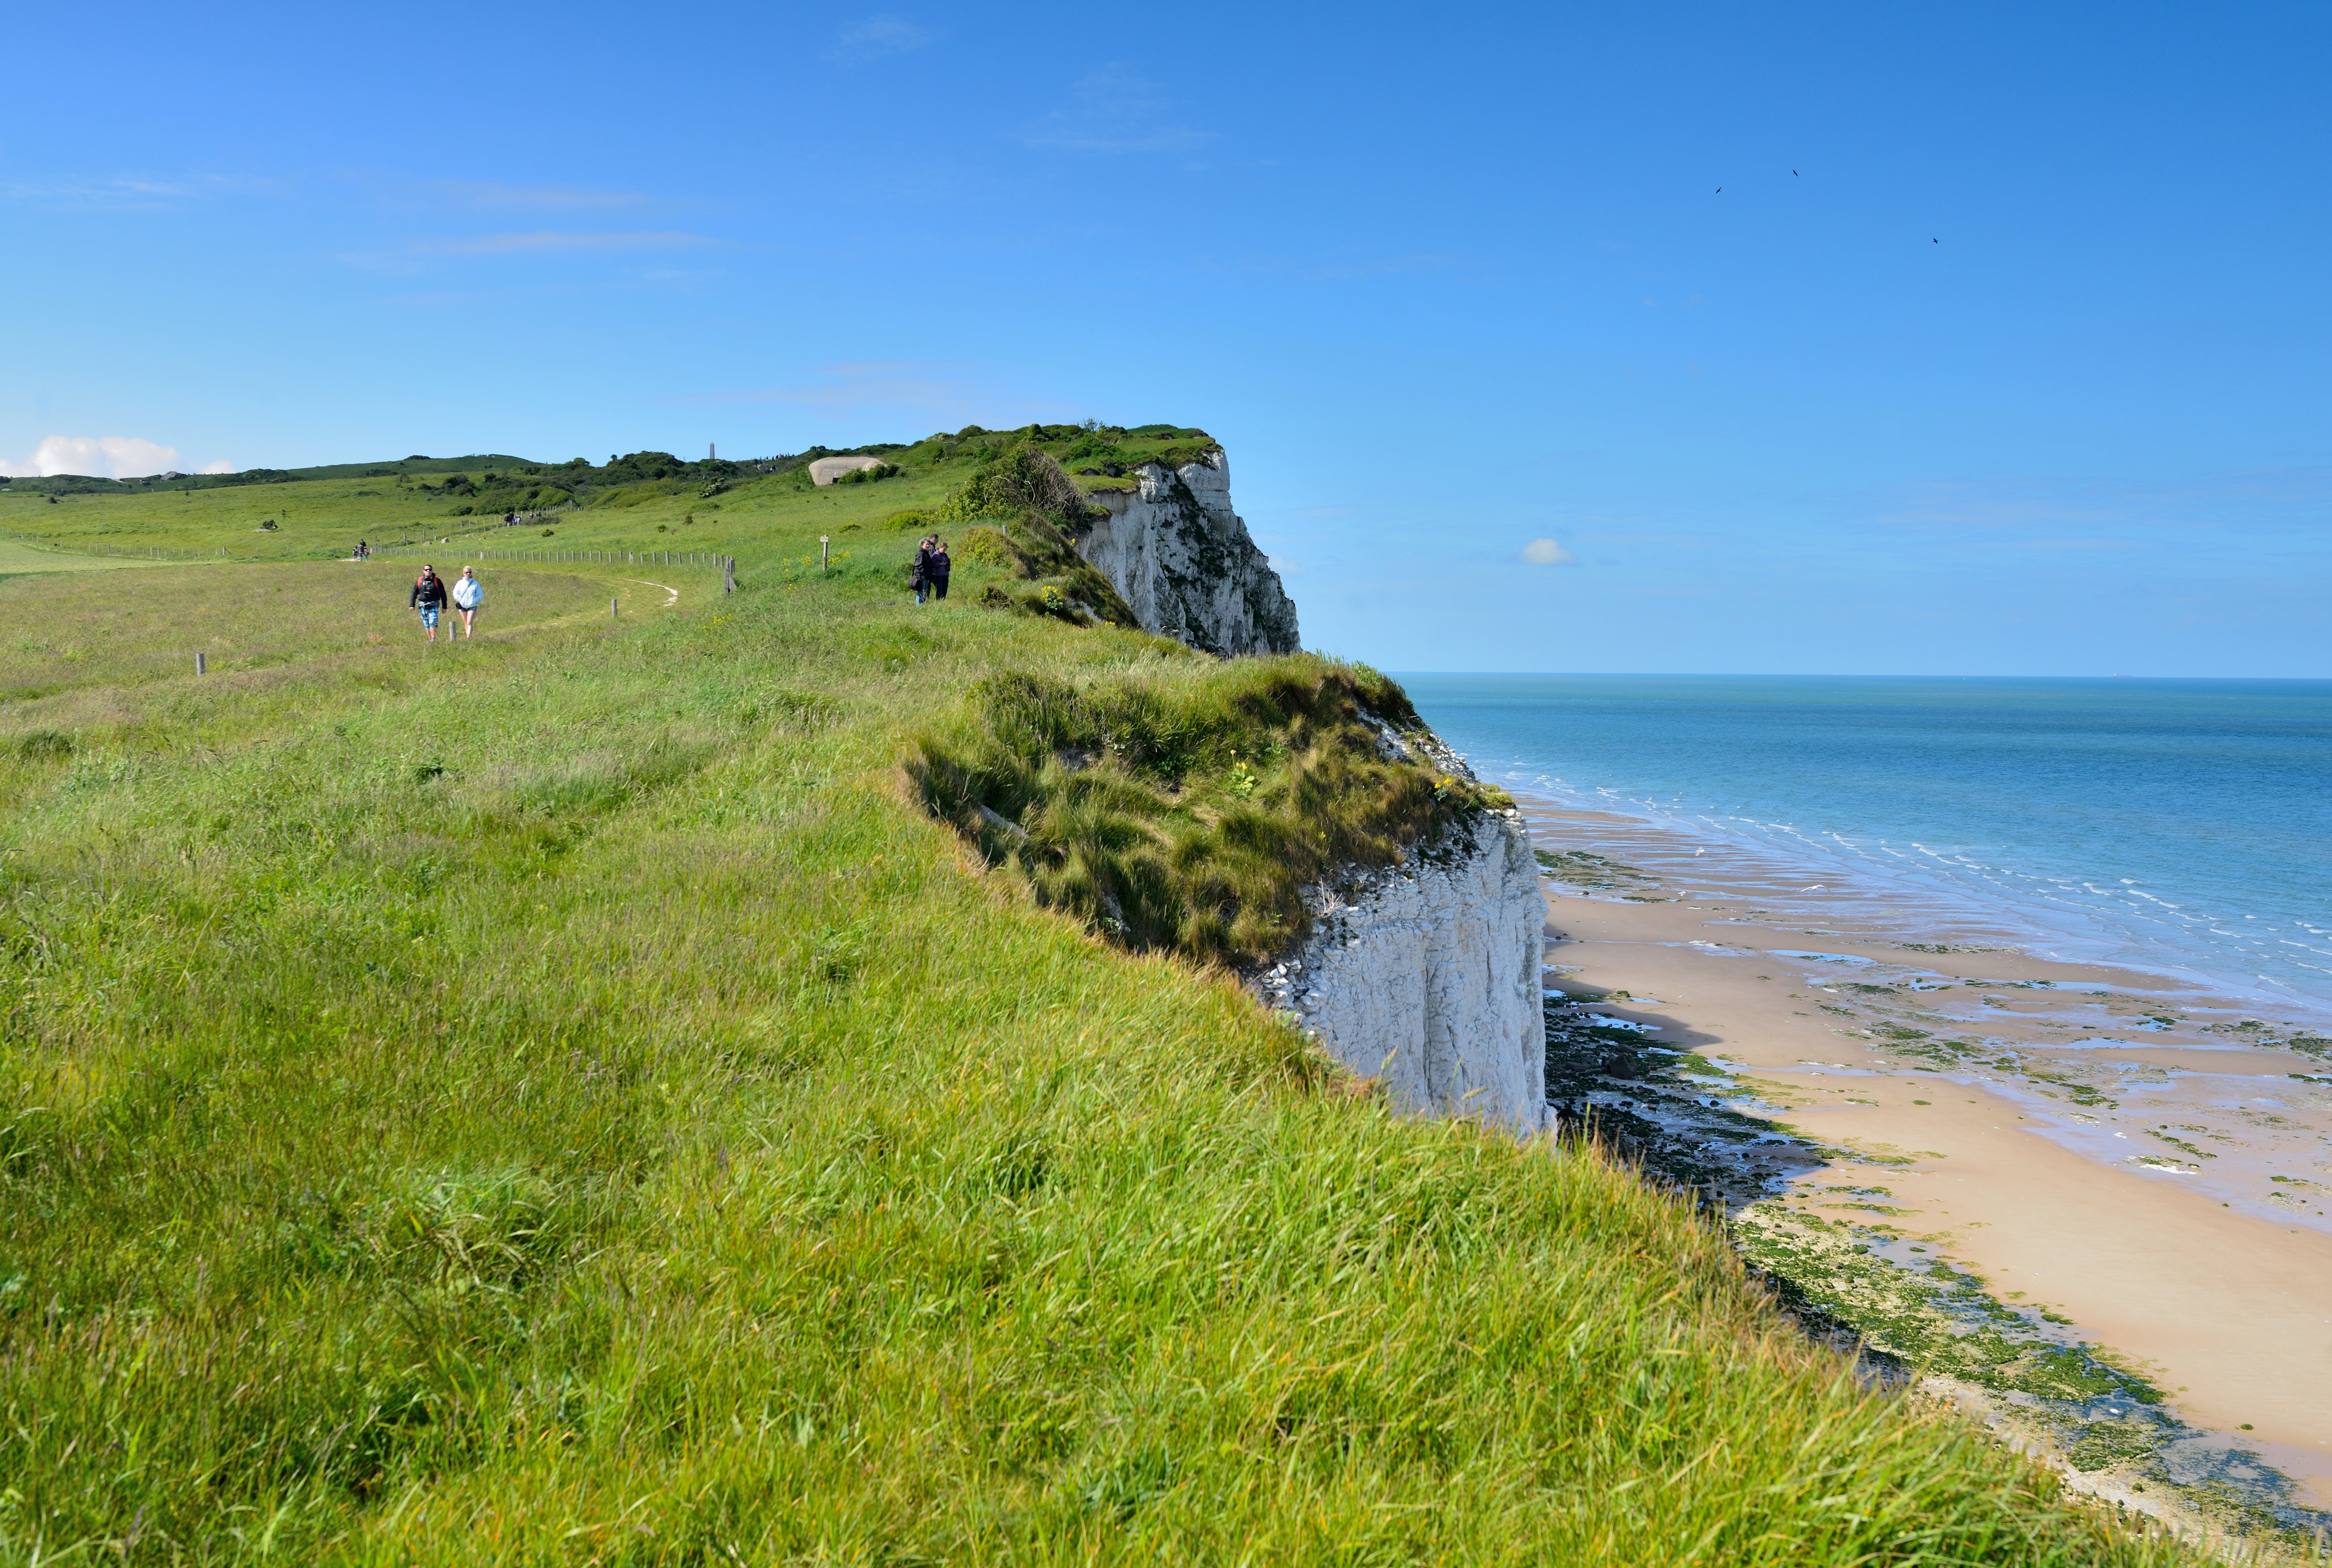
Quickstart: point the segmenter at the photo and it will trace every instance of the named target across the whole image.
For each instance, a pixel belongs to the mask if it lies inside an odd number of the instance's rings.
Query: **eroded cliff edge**
[[[1543,986],[1545,901],[1535,860],[1518,811],[1487,811],[1408,864],[1380,869],[1350,868],[1307,889],[1313,928],[1308,939],[1250,978],[1249,985],[1267,1005],[1292,1013],[1330,1054],[1359,1076],[1381,1080],[1395,1104],[1412,1114],[1472,1117],[1528,1137],[1548,1128]],[[1429,736],[1425,747],[1450,771],[1463,771],[1463,764]]]
[[[1137,616],[1143,629],[1219,655],[1298,652],[1300,647],[1295,607],[1229,502],[1228,457],[1219,447],[1200,460],[1173,468],[1152,461],[1128,472],[1135,489],[1098,491],[1090,498],[1108,510],[1075,543],[1079,556],[1106,577]]]

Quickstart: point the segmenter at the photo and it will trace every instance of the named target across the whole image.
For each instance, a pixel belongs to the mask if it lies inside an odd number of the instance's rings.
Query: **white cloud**
[[[1520,552],[1523,560],[1534,565],[1550,566],[1572,562],[1575,558],[1553,540],[1543,538],[1529,541]]]
[[[547,255],[616,254],[721,247],[729,242],[681,230],[576,232],[559,231],[505,232],[468,236],[413,239],[393,251],[342,253],[338,259],[351,265],[390,273],[418,272],[434,261],[446,258]]]
[[[1028,146],[1088,152],[1154,152],[1195,150],[1219,140],[1218,134],[1172,123],[1170,103],[1150,82],[1114,63],[1090,72],[1073,88],[1074,107],[1055,110],[1020,133],[1020,139]]]
[[[198,472],[206,474],[219,474],[236,473],[234,465],[224,460],[217,460],[203,466]]]
[[[445,181],[434,182],[425,188],[429,194],[474,207],[563,211],[612,208],[637,206],[651,199],[644,194],[600,190],[557,185],[522,185],[489,181]]]
[[[52,435],[45,438],[22,465],[0,460],[0,473],[14,477],[44,477],[61,475],[123,478],[148,475],[177,468],[179,454],[176,448],[138,438],[117,436],[96,437]]]
[[[0,182],[0,199],[26,202],[70,211],[132,212],[174,208],[193,201],[231,195],[262,192],[275,188],[272,181],[213,176],[167,177],[140,174],[93,178],[64,177],[43,180]]]
[[[698,246],[719,243],[705,236],[674,231],[582,233],[541,232],[497,234],[462,239],[413,241],[406,248],[410,253],[425,255],[496,254],[528,252],[634,250]]]
[[[847,60],[862,60],[912,52],[937,41],[937,34],[902,17],[888,14],[875,14],[840,30],[834,57]]]

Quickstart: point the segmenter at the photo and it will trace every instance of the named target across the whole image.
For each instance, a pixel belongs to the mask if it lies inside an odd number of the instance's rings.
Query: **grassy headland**
[[[544,549],[734,554],[741,588],[607,563],[489,564],[487,637],[427,649],[400,616],[408,566],[313,565],[358,538],[453,537],[462,516],[363,477],[0,502],[0,528],[235,552],[235,563],[0,582],[15,626],[0,753],[0,1560],[167,1562],[1572,1561],[1788,1563],[2149,1563],[2179,1554],[2062,1503],[2045,1477],[1955,1421],[1870,1392],[1779,1322],[1715,1231],[1598,1154],[1395,1117],[1186,950],[1240,950],[1238,916],[1278,885],[1252,864],[1308,812],[1389,855],[1452,808],[1398,769],[1350,754],[1352,702],[1395,703],[1379,676],[1309,655],[1224,666],[1133,632],[980,601],[1027,585],[1018,563],[963,562],[950,602],[917,610],[897,585],[913,535],[1002,441],[978,432],[884,451],[895,476],[812,491],[798,471],[611,484],[555,520]],[[1099,938],[1065,865],[967,837],[925,807],[938,758],[971,798],[1059,814],[1032,845],[1245,870],[1158,915],[1146,955]],[[1166,428],[1039,435],[1073,472],[1189,439]],[[1111,751],[1109,725],[1132,712],[1176,742],[1170,763]],[[259,649],[201,679],[167,671],[205,635]],[[645,576],[681,588],[677,607],[604,617]],[[1316,797],[1323,784],[1362,786],[1362,809]]]

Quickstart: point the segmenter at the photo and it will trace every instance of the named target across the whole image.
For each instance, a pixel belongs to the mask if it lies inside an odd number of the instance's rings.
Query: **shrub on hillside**
[[[622,484],[670,478],[688,466],[669,452],[641,451],[620,457],[612,456],[598,478],[601,483]]]
[[[1114,443],[1096,434],[1090,434],[1075,442],[1061,454],[1060,461],[1065,464],[1084,461],[1104,463],[1113,462],[1123,457],[1123,449]]]
[[[1059,463],[1040,448],[1024,445],[1011,449],[995,461],[982,465],[943,503],[939,515],[951,521],[1037,512],[1073,526],[1089,518],[1091,508]]]

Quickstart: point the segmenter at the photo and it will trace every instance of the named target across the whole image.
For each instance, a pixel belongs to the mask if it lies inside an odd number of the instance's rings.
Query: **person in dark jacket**
[[[932,561],[937,536],[926,536],[919,541],[911,576],[911,585],[914,591],[916,605],[926,604],[932,583]]]
[[[942,600],[947,597],[951,564],[947,543],[944,540],[936,540],[926,565],[926,576],[932,586],[933,598]]]
[[[439,617],[450,599],[445,586],[435,572],[433,566],[425,564],[411,590],[408,607],[417,609],[429,642],[434,643]]]

